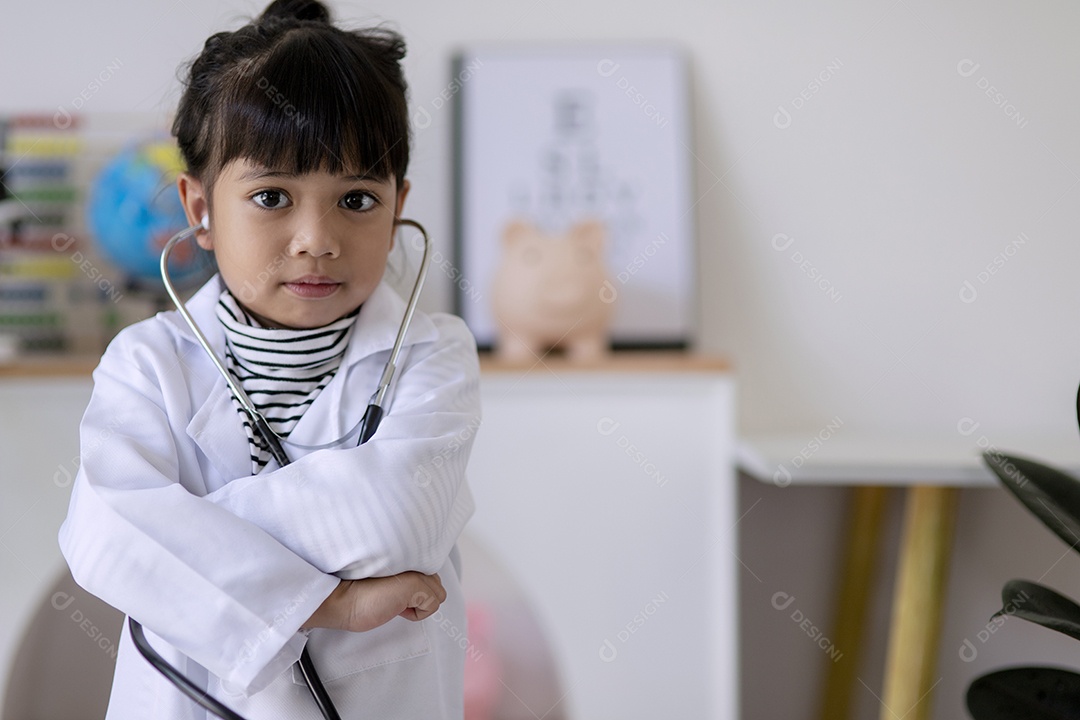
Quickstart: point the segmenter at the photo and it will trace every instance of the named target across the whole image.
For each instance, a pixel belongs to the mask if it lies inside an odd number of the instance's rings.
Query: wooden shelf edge
[[[74,356],[58,355],[56,356],[23,356],[10,363],[0,363],[0,380],[26,378],[49,378],[90,377],[100,360],[99,356]]]
[[[557,372],[731,372],[732,364],[722,357],[693,353],[666,351],[619,351],[611,353],[602,359],[589,362],[573,362],[561,355],[549,355],[527,362],[510,362],[488,353],[480,354],[481,373],[519,373],[537,370],[546,370]]]
[[[511,363],[487,353],[480,354],[481,373],[521,373],[539,370],[558,372],[709,372],[731,372],[732,364],[722,357],[692,353],[655,351],[621,351],[612,353],[601,360],[585,363],[568,361],[564,356],[550,355],[531,362]],[[0,363],[0,379],[58,377],[89,377],[100,360],[98,356],[41,356],[37,357],[23,357],[11,363]]]

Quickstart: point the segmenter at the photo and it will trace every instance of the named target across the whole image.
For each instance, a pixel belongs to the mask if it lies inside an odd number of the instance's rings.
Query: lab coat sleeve
[[[170,406],[147,364],[134,362],[128,352],[107,352],[94,375],[95,387],[81,426],[81,465],[73,486],[68,515],[59,533],[60,547],[78,584],[131,617],[218,677],[249,695],[260,690],[298,659],[306,638],[299,629],[340,581],[316,569],[259,527],[189,491],[179,480],[195,463],[180,462],[188,450],[177,445],[169,419]],[[180,372],[175,366],[157,368],[158,372]]]
[[[393,402],[374,437],[362,446],[315,451],[280,469],[231,481],[208,496],[219,507],[266,530],[312,564],[345,579],[385,576],[411,570],[432,574],[442,567],[475,506],[464,473],[480,417],[478,360],[474,338],[459,317],[439,316],[440,339],[411,347],[407,363],[399,369]]]

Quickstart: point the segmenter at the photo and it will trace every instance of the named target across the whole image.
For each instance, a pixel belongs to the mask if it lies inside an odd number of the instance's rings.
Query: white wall
[[[658,39],[680,41],[691,59],[694,104],[695,212],[701,250],[701,348],[729,355],[739,368],[740,424],[745,431],[814,431],[839,416],[846,432],[955,434],[959,417],[974,417],[991,440],[1020,430],[1071,436],[1080,340],[1071,323],[1080,301],[1077,185],[1080,181],[1080,99],[1077,87],[1079,6],[1072,3],[950,3],[910,0],[868,3],[714,2],[679,0],[664,3],[558,0],[531,3],[399,1],[333,4],[340,19],[388,19],[407,36],[413,103],[429,105],[447,82],[449,54],[469,41]],[[177,96],[176,68],[213,31],[237,26],[240,14],[258,14],[262,4],[204,0],[128,1],[104,5],[76,2],[16,3],[0,25],[0,111],[69,105],[108,64],[123,64],[84,104],[87,111],[170,111]],[[1038,530],[994,490],[965,494],[958,539],[964,566],[953,575],[946,644],[966,634],[991,612],[1002,576],[995,557],[1005,539],[984,523],[1009,520],[1009,550],[1023,574],[1036,579],[1056,558]],[[741,531],[776,572],[804,570],[799,592],[827,606],[836,524],[795,525],[809,503],[827,517],[838,518],[840,493],[768,489]],[[779,656],[790,628],[775,620],[772,609],[747,595],[750,688],[745,697],[750,717],[807,717],[805,694],[768,692],[777,659],[795,662],[785,673],[807,689],[816,649],[805,641]],[[429,224],[439,249],[450,250],[449,113],[443,111],[416,137],[410,209]],[[960,717],[957,695],[969,670],[948,650],[939,706]],[[435,275],[427,304],[449,307],[450,284]],[[797,538],[811,571],[785,549]],[[827,282],[833,297],[806,274],[811,268]],[[982,88],[991,84],[1008,103],[997,104]],[[967,281],[976,294],[972,303],[960,297]],[[759,488],[744,483],[749,505]]]
[[[701,245],[701,347],[731,355],[741,372],[742,424],[746,430],[817,429],[837,415],[852,429],[953,431],[958,417],[978,417],[986,430],[1014,427],[1059,429],[1072,422],[1069,398],[1077,380],[1072,361],[1080,346],[1065,317],[1080,304],[1080,290],[1070,279],[1080,248],[1073,240],[1080,175],[1080,95],[1073,91],[1080,50],[1073,41],[1080,11],[1073,3],[943,3],[908,0],[870,4],[766,2],[736,4],[675,0],[666,4],[563,0],[528,3],[401,1],[333,4],[340,18],[360,24],[386,19],[406,34],[413,104],[429,107],[448,80],[447,58],[456,47],[472,41],[657,39],[678,41],[688,49],[693,74],[696,217]],[[105,5],[71,2],[18,3],[0,28],[5,70],[0,83],[0,110],[69,106],[108,65],[121,65],[84,104],[85,111],[172,111],[177,96],[176,65],[197,51],[210,32],[233,27],[262,4],[200,0],[149,3],[129,0]],[[441,247],[450,250],[449,113],[444,110],[415,139],[412,211],[428,221]],[[835,302],[790,257],[797,251],[833,289]],[[1020,127],[980,87],[992,83],[1022,119]],[[1008,247],[1013,254],[985,284],[977,278]],[[450,285],[438,276],[431,297],[449,306]],[[790,113],[790,126],[780,130],[774,120],[781,105]],[[965,280],[979,293],[974,303],[959,298]],[[783,252],[773,249],[781,232],[795,241]],[[957,68],[966,59],[979,65],[967,78]],[[819,75],[827,78],[816,92],[807,88]]]

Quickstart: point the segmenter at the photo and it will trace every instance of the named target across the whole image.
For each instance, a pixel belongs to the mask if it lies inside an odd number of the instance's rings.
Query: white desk
[[[831,637],[837,646],[852,649],[838,662],[830,664],[819,714],[825,720],[846,720],[850,715],[850,704],[869,595],[869,586],[880,538],[881,519],[888,486],[906,486],[906,509],[894,595],[880,720],[924,720],[928,717],[955,514],[957,489],[968,487],[993,487],[999,484],[980,457],[985,450],[1026,457],[1080,475],[1080,438],[1074,433],[1054,437],[996,433],[989,439],[973,421],[961,420],[954,435],[947,437],[863,436],[841,427],[806,432],[743,437],[738,446],[739,467],[748,475],[780,487],[791,485],[854,485],[841,582]]]
[[[737,449],[739,466],[752,477],[779,485],[922,485],[960,487],[990,487],[998,484],[982,461],[981,452],[992,447],[1003,454],[1024,456],[1080,474],[1080,434],[1075,433],[1052,437],[1019,434],[988,438],[977,428],[965,436],[958,432],[951,438],[892,435],[860,435],[841,427],[830,437],[818,441],[819,448],[809,447],[810,442],[825,434],[822,430],[795,433],[748,435],[741,438]]]

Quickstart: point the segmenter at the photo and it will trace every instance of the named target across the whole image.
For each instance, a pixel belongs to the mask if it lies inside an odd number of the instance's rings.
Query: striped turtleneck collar
[[[283,438],[289,435],[306,410],[334,376],[346,351],[360,308],[340,319],[323,327],[308,329],[284,329],[263,327],[242,308],[227,289],[221,293],[216,309],[216,314],[224,329],[226,366],[274,431]],[[261,437],[256,434],[239,402],[233,397],[233,402],[241,416],[250,442],[253,473],[259,472],[271,457]]]

